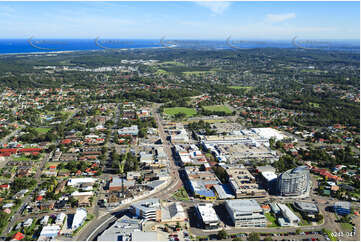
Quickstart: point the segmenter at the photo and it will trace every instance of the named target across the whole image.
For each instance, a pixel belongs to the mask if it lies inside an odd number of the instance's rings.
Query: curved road
[[[173,158],[172,153],[171,147],[170,143],[166,139],[166,135],[164,131],[163,126],[159,115],[154,108],[153,113],[158,126],[159,135],[161,139],[164,146],[164,150],[168,156],[169,161],[170,175],[170,181],[166,188],[133,201],[122,205],[108,212],[101,216],[96,218],[89,223],[78,234],[74,239],[78,241],[89,241],[93,240],[111,224],[116,221],[121,214],[134,202],[148,198],[155,197],[169,198],[176,190],[178,190],[182,183],[179,176],[178,169]]]

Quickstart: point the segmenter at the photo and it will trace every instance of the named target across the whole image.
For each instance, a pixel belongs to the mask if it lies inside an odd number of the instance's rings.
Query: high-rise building
[[[279,175],[277,179],[277,188],[280,195],[285,196],[299,196],[305,194],[309,191],[310,179],[310,173],[307,167],[305,166],[299,166],[299,167],[289,170]]]

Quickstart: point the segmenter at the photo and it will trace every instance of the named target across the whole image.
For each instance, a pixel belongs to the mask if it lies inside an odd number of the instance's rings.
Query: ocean
[[[143,40],[137,39],[58,39],[31,39],[0,39],[0,54],[6,54],[41,53],[67,51],[101,50],[104,49],[128,49],[151,48],[181,48],[204,49],[239,49],[262,48],[301,48],[310,49],[333,50],[339,50],[356,52],[360,52],[359,40],[335,41],[315,41],[297,40],[298,42],[290,40],[271,41],[265,40],[184,40],[178,40],[154,39],[150,40],[144,39]]]

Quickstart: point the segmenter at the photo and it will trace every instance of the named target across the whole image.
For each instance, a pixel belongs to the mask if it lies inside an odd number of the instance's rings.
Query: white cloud
[[[296,17],[296,14],[294,13],[287,13],[283,14],[267,14],[266,19],[269,22],[282,22]]]
[[[230,2],[224,2],[220,1],[215,2],[209,1],[198,1],[200,2],[195,2],[199,5],[203,7],[205,7],[212,11],[213,13],[218,15],[223,13],[231,4]]]

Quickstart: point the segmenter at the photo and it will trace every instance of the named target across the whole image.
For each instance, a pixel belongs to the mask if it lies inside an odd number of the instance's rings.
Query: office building
[[[281,174],[277,179],[277,185],[278,193],[283,196],[298,196],[307,194],[309,192],[310,180],[310,173],[307,167],[305,166],[299,166],[299,167],[289,170]]]
[[[219,219],[211,203],[202,203],[195,206],[196,208],[197,214],[202,222],[204,230],[205,229],[217,229],[219,225]]]
[[[80,227],[85,221],[87,217],[87,213],[86,209],[81,208],[77,208],[76,213],[74,215],[71,227],[72,230],[74,231]]]
[[[157,221],[157,222],[161,221],[161,209],[160,200],[155,198],[144,200],[143,200],[134,204],[131,206],[131,210],[133,214],[140,218],[142,218],[146,220]]]
[[[280,225],[281,226],[297,226],[298,224],[301,220],[293,213],[289,207],[284,204],[277,203],[277,205],[279,208],[280,210],[280,214],[283,216],[278,218],[278,222]]]
[[[351,213],[351,206],[350,202],[336,202],[334,206],[334,210],[337,215],[339,215],[343,216],[347,215]]]
[[[263,210],[255,199],[239,199],[237,200],[229,200],[225,202],[225,206],[228,213],[235,227],[266,227],[266,219],[263,213]]]
[[[306,214],[318,214],[319,212],[319,210],[316,204],[308,202],[303,202],[298,201],[294,202],[294,208],[301,212],[301,213]]]
[[[242,198],[259,197],[263,197],[267,195],[265,190],[264,189],[260,189],[258,183],[257,185],[256,180],[254,176],[244,167],[229,167],[226,171],[228,175],[231,188],[236,198]]]

